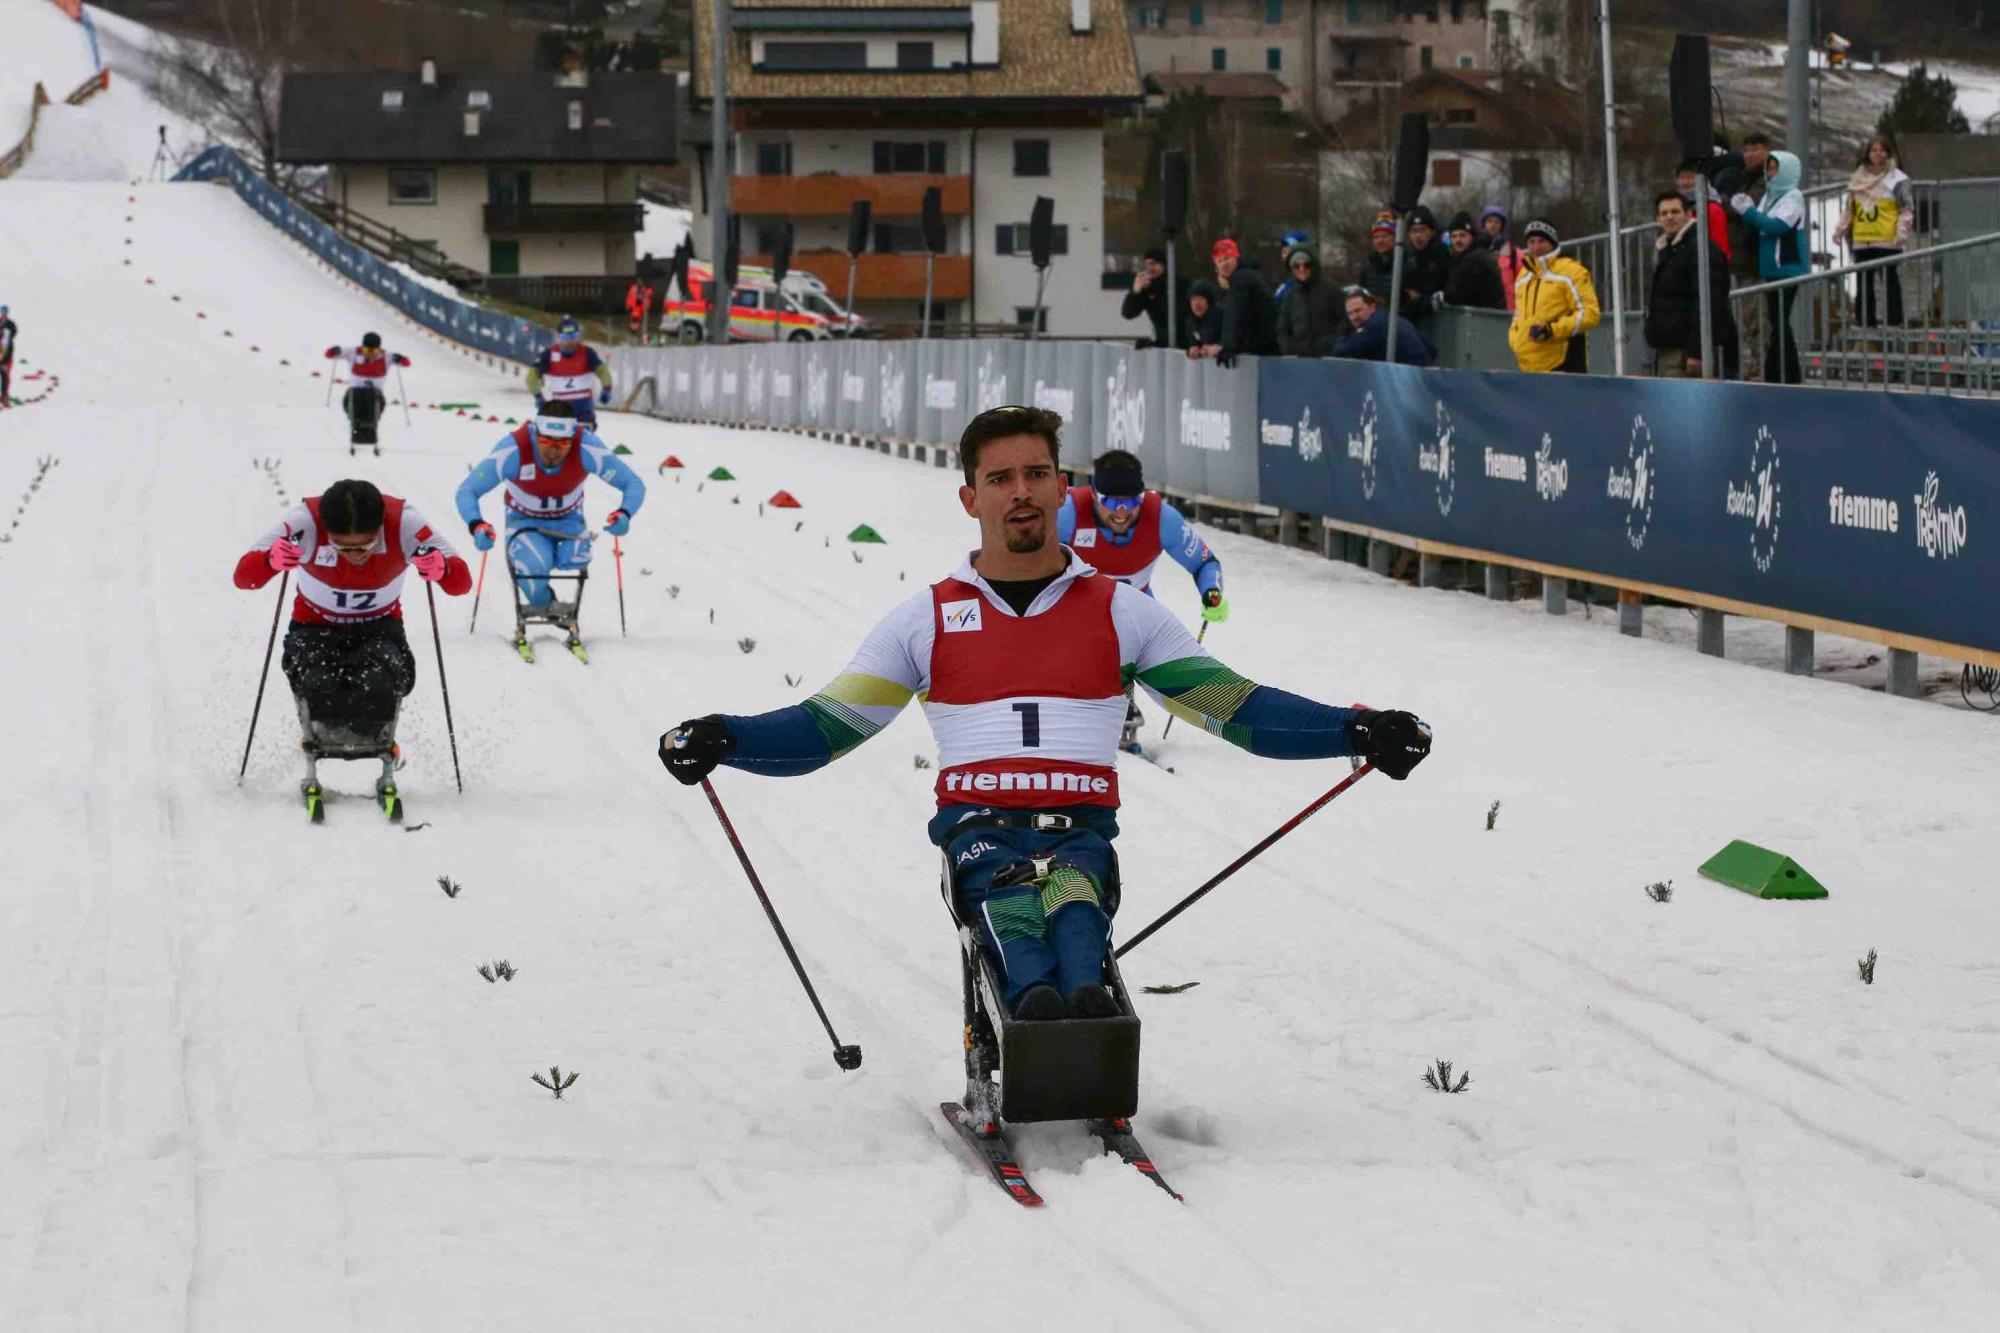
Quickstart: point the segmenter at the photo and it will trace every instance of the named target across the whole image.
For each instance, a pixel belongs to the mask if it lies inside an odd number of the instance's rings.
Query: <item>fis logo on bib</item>
[[[944,602],[940,609],[944,633],[976,632],[982,629],[982,608],[979,598]]]
[[[1073,535],[1073,546],[1080,548],[1093,548],[1097,543],[1097,528],[1092,527],[1088,528],[1079,528]]]

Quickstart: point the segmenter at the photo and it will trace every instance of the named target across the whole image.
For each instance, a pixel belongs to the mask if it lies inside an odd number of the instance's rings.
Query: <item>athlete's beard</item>
[[[1017,514],[1032,512],[1040,521],[1034,528],[1018,529],[1009,522],[1003,524],[1005,545],[1011,554],[1032,554],[1044,549],[1048,542],[1048,527],[1046,515],[1037,509],[1026,510],[1018,510],[1008,516],[1009,520]]]

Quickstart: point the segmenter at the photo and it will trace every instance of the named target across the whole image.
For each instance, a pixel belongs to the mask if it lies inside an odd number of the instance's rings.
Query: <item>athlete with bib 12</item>
[[[1117,747],[1126,707],[1125,679],[1133,676],[1177,715],[1260,756],[1290,760],[1363,755],[1394,779],[1403,779],[1430,751],[1430,729],[1409,712],[1332,707],[1241,678],[1209,654],[1165,607],[1125,583],[1100,575],[1055,537],[1067,486],[1058,468],[1060,417],[1043,409],[1012,406],[985,411],[968,423],[960,442],[962,508],[980,524],[980,545],[952,575],[897,607],[871,631],[846,669],[805,703],[754,716],[710,715],[685,722],[660,739],[660,757],[677,781],[695,786],[719,765],[772,776],[808,774],[861,744],[919,694],[938,743],[937,811],[927,831],[951,863],[960,916],[977,927],[1002,979],[1003,1001],[1018,1020],[1116,1015],[1119,1004],[1103,984],[1116,886]]]

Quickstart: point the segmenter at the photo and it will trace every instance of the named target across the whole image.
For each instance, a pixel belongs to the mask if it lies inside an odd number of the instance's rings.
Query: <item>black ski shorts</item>
[[[390,617],[355,625],[292,624],[285,639],[281,666],[295,694],[389,693],[402,698],[415,688],[416,664],[400,618]]]

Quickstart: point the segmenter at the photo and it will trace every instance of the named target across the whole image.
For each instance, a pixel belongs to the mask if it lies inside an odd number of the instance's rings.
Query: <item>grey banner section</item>
[[[1012,403],[1033,403],[1064,416],[1063,464],[1086,476],[1095,457],[1115,447],[1137,453],[1152,484],[1242,504],[1258,500],[1255,427],[1258,375],[1253,358],[1230,370],[1163,350],[1136,351],[1125,344],[1010,340],[869,340],[614,350],[614,373],[625,384],[653,374],[662,415],[740,424],[851,433],[868,439],[951,447],[977,412]]]

